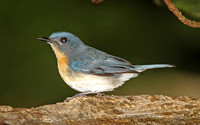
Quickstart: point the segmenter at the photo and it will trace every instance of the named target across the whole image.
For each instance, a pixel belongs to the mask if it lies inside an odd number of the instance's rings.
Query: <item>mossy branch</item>
[[[142,124],[190,124],[200,123],[200,99],[194,99],[186,96],[176,97],[171,97],[160,95],[151,96],[149,95],[141,95],[139,96],[90,96],[75,98],[67,102],[61,102],[56,104],[46,105],[34,108],[26,109],[28,108],[13,108],[9,106],[0,106],[0,125],[5,125],[27,124],[25,125],[34,124],[120,124],[135,124],[133,123]]]

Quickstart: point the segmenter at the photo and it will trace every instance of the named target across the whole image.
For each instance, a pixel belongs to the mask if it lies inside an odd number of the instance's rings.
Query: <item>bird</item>
[[[139,65],[133,65],[128,61],[122,58],[115,56],[109,54],[89,46],[85,44],[75,35],[69,32],[54,32],[48,37],[41,37],[37,39],[48,43],[51,47],[54,52],[57,59],[58,69],[59,73],[66,84],[76,91],[81,92],[71,97],[68,97],[64,100],[67,101],[73,98],[78,97],[84,96],[88,94],[95,94],[99,95],[103,92],[113,91],[116,88],[123,85],[127,81],[132,78],[136,77],[142,72],[148,69],[161,68],[167,68],[174,67],[174,65],[164,64]]]

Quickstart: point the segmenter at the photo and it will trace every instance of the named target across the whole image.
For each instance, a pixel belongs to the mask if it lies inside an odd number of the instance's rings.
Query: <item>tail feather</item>
[[[167,68],[176,67],[174,65],[164,64],[154,64],[150,65],[133,65],[137,71],[138,70],[141,71],[141,72],[147,69],[161,68]]]

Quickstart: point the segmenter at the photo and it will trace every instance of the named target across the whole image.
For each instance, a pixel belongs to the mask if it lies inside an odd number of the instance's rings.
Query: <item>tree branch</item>
[[[182,14],[175,6],[171,1],[172,0],[164,0],[164,1],[168,7],[168,8],[180,21],[184,24],[194,28],[200,28],[200,22],[192,21],[189,19],[188,19],[184,16]]]
[[[10,124],[14,125],[19,124],[27,124],[25,125],[34,124],[120,124],[135,124],[133,123],[142,124],[191,124],[200,123],[200,99],[194,99],[190,97],[185,96],[177,97],[171,97],[160,95],[151,96],[149,95],[142,95],[140,96],[89,96],[85,97],[75,98],[67,102],[61,102],[56,104],[46,105],[34,108],[26,109],[28,108],[13,108],[9,106],[0,106],[0,125],[5,125]]]

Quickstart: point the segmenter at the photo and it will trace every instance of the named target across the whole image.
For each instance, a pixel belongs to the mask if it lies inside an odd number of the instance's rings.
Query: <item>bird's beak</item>
[[[41,37],[37,39],[48,43],[52,43],[52,40],[48,37]]]

